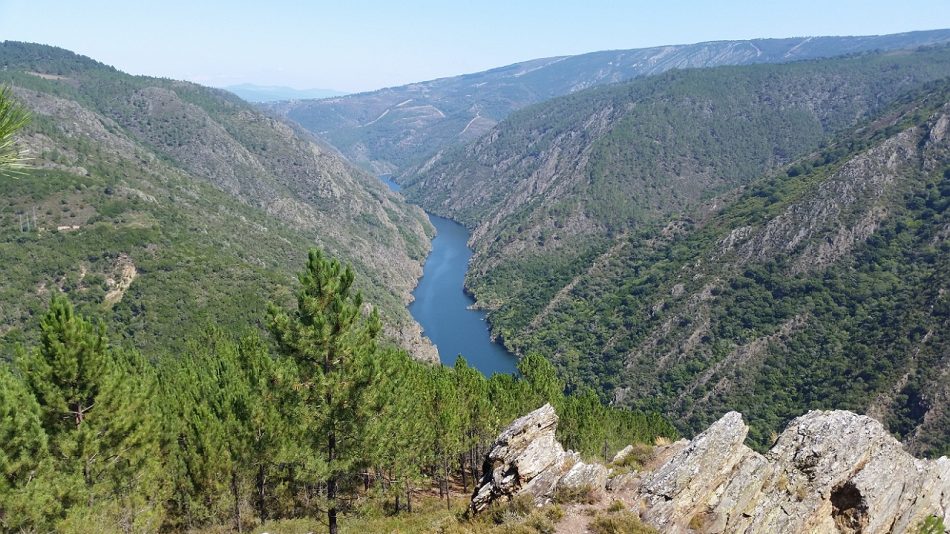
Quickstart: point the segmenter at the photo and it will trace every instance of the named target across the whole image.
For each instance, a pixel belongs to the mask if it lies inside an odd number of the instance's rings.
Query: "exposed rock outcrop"
[[[794,420],[764,457],[743,444],[748,429],[739,413],[729,412],[653,473],[644,476],[638,493],[645,505],[644,520],[666,532],[810,532],[906,532],[932,514],[950,522],[950,460],[944,457],[934,461],[915,459],[874,419],[845,411],[813,411]]]
[[[519,494],[531,495],[539,505],[550,500],[558,488],[573,490],[590,489],[596,494],[605,490],[608,471],[603,465],[582,463],[579,453],[564,450],[555,437],[558,419],[554,409],[549,403],[518,419],[499,435],[485,458],[482,477],[474,492],[470,508],[477,513],[496,501],[507,499]]]
[[[641,519],[664,532],[827,533],[876,533],[912,531],[931,514],[950,524],[950,461],[945,457],[935,460],[915,459],[875,419],[845,411],[812,411],[792,421],[769,452],[762,456],[743,444],[749,429],[738,412],[730,412],[689,442],[685,440],[658,448],[655,462],[649,462],[641,473],[625,473],[609,478],[612,472],[602,465],[581,463],[578,453],[564,450],[555,437],[558,418],[549,404],[515,421],[500,435],[486,458],[483,478],[473,494],[471,509],[478,513],[494,501],[522,494],[531,495],[539,505],[547,501],[559,490],[590,489],[595,495],[604,491],[623,493],[640,504]]]

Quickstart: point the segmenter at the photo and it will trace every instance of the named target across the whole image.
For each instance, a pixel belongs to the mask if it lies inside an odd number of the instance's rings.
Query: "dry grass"
[[[656,530],[641,522],[638,516],[631,512],[598,514],[590,524],[590,531],[594,534],[658,534]]]
[[[588,504],[592,504],[597,501],[597,497],[593,488],[589,486],[583,486],[579,487],[573,488],[558,487],[554,493],[553,500],[559,504],[569,504],[573,503]]]

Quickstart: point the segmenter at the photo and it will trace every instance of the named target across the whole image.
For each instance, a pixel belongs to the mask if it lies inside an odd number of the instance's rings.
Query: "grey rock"
[[[950,522],[950,459],[916,460],[875,419],[845,411],[813,411],[793,421],[766,455],[759,454],[743,444],[749,429],[738,412],[730,412],[693,439],[659,447],[643,473],[623,473],[608,479],[610,472],[602,464],[582,462],[577,452],[565,451],[555,437],[558,419],[552,407],[548,404],[516,421],[501,433],[486,457],[483,477],[473,495],[471,509],[477,513],[495,501],[527,493],[539,505],[549,501],[557,490],[591,489],[598,498],[606,491],[624,492],[640,501],[643,520],[664,532],[707,532],[782,533],[843,532],[881,533],[911,531],[931,514]]]
[[[608,472],[606,467],[600,464],[590,464],[582,462],[577,462],[560,479],[557,485],[557,489],[575,490],[584,490],[589,489],[595,497],[602,497],[606,488]]]
[[[517,495],[530,495],[538,506],[551,500],[557,490],[562,488],[573,490],[589,488],[597,499],[605,494],[608,471],[602,464],[589,464],[582,461],[578,452],[565,451],[555,436],[558,418],[552,406],[547,403],[540,408],[516,420],[498,436],[486,456],[483,466],[483,475],[475,489],[470,506],[471,512],[478,513],[496,501],[509,499]]]
[[[748,429],[739,413],[731,411],[705,431],[697,436],[667,462],[643,481],[640,492],[648,507],[643,519],[661,528],[669,528],[684,518],[689,522],[695,509],[703,504],[716,488],[726,483],[737,465],[750,453],[755,454],[743,444]]]
[[[813,411],[793,421],[766,455],[756,453],[743,444],[748,429],[737,412],[729,413],[689,443],[656,471],[645,476],[637,494],[647,508],[642,519],[666,532],[732,532],[763,533],[858,532],[869,533],[910,531],[929,515],[937,515],[950,523],[950,460],[943,458],[932,461],[916,459],[904,451],[903,446],[872,418],[845,411]]]
[[[523,490],[529,490],[532,494],[543,495],[552,491],[560,477],[559,470],[569,456],[555,438],[558,418],[551,404],[546,404],[540,408],[516,420],[497,437],[484,461],[482,477],[474,492],[471,504],[471,510],[477,513],[499,498],[509,498]]]
[[[634,451],[634,446],[632,445],[628,445],[616,453],[612,460],[612,463],[616,464],[621,462]]]
[[[619,474],[608,479],[606,487],[607,491],[612,492],[629,492],[636,491],[639,487],[641,480],[641,475],[637,472],[630,472]]]

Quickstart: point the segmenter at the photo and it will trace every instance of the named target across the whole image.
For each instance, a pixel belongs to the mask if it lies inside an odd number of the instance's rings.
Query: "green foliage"
[[[53,298],[49,310],[40,323],[42,333],[39,350],[20,356],[18,365],[44,410],[44,424],[47,428],[62,432],[80,426],[94,405],[103,385],[102,378],[111,375],[114,360],[108,350],[104,324],[94,325],[75,314],[72,305],[67,299],[58,296]]]
[[[656,534],[657,531],[651,527],[642,523],[637,515],[632,512],[622,512],[618,513],[599,514],[595,517],[590,526],[591,532],[595,534]]]
[[[532,353],[520,359],[517,365],[519,371],[533,396],[541,401],[554,404],[563,397],[564,385],[558,378],[556,369],[548,360],[536,353]]]
[[[57,504],[55,497],[47,492],[44,481],[51,467],[49,455],[47,434],[42,425],[40,407],[26,385],[14,375],[8,366],[0,364],[0,474],[0,527],[5,531],[28,530],[32,525],[43,524],[43,514],[55,509]]]
[[[376,339],[381,329],[381,322],[375,308],[367,317],[363,317],[363,302],[361,294],[353,291],[354,274],[350,267],[343,267],[338,260],[325,258],[320,250],[311,250],[306,271],[300,275],[301,289],[298,293],[297,312],[292,317],[276,307],[271,307],[269,325],[277,341],[279,350],[296,364],[299,374],[299,382],[296,386],[305,412],[302,427],[310,438],[310,446],[321,462],[318,472],[327,482],[328,518],[331,534],[337,533],[338,485],[357,474],[369,459],[365,442],[370,419],[373,414],[369,388],[379,380]],[[445,428],[446,436],[458,436],[453,428]],[[454,414],[454,410],[446,407],[447,413]]]
[[[28,112],[20,105],[14,99],[9,88],[4,86],[0,86],[0,174],[13,172],[24,166],[25,158],[21,150],[15,143],[14,135],[29,122],[30,117]]]
[[[352,270],[314,250],[300,279],[296,311],[271,306],[268,322],[277,344],[270,346],[254,331],[239,338],[222,327],[205,327],[180,350],[152,361],[110,344],[103,325],[80,316],[66,298],[56,295],[43,319],[35,349],[20,350],[14,366],[0,364],[0,469],[0,519],[5,530],[116,531],[194,530],[220,525],[239,531],[269,521],[303,520],[336,509],[360,522],[367,497],[389,502],[395,516],[417,509],[429,486],[437,486],[448,510],[453,507],[453,486],[460,483],[467,489],[483,475],[481,461],[498,432],[515,418],[550,401],[562,412],[562,439],[590,455],[601,455],[605,445],[616,448],[633,441],[676,436],[672,426],[656,416],[604,407],[594,394],[565,395],[552,365],[536,354],[521,363],[522,378],[497,374],[488,379],[460,358],[454,367],[430,366],[412,360],[403,350],[377,345],[380,323],[377,313],[365,311]],[[516,528],[549,533],[560,514],[531,508],[519,515]]]
[[[170,506],[174,520],[188,519],[183,526],[195,526],[211,522],[239,522],[244,511],[247,495],[252,492],[253,513],[262,518],[279,506],[279,486],[266,480],[279,480],[278,464],[298,450],[287,440],[292,420],[284,409],[292,405],[288,402],[289,388],[279,387],[293,374],[287,363],[272,359],[268,349],[256,335],[246,335],[237,343],[219,329],[209,328],[202,337],[189,344],[188,350],[180,358],[163,360],[161,370],[165,427],[165,449],[175,486]]]
[[[75,314],[70,303],[62,298],[55,298],[42,321],[41,344],[37,349],[19,354],[15,366],[23,385],[9,384],[11,398],[19,397],[26,410],[17,423],[23,428],[22,440],[8,442],[14,453],[5,451],[5,457],[14,458],[27,447],[33,451],[33,470],[25,484],[18,484],[16,468],[12,472],[14,485],[10,493],[13,510],[8,520],[22,528],[54,528],[64,531],[76,531],[93,524],[110,525],[110,530],[126,525],[129,529],[151,531],[162,523],[164,499],[166,489],[159,451],[160,420],[155,402],[155,376],[152,367],[137,354],[109,347],[102,326],[97,327]],[[35,504],[27,510],[18,499],[30,498]],[[4,369],[8,381],[12,376]]]
[[[944,525],[943,518],[933,515],[931,515],[923,520],[917,529],[917,534],[943,534],[946,530]]]

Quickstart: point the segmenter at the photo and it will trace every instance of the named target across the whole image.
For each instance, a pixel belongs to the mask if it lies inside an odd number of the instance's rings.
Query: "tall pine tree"
[[[302,286],[298,293],[297,310],[292,315],[272,306],[270,312],[270,327],[282,352],[296,361],[300,381],[298,388],[306,405],[308,425],[307,436],[320,456],[326,489],[328,526],[331,534],[338,533],[337,515],[340,509],[339,499],[342,485],[352,480],[366,464],[366,430],[372,414],[369,389],[378,377],[376,339],[382,326],[375,310],[364,316],[362,295],[353,289],[354,275],[352,269],[324,256],[320,250],[310,250],[307,270],[298,277]]]
[[[16,363],[40,409],[39,413],[57,476],[57,496],[65,515],[55,528],[62,531],[115,528],[140,531],[157,530],[162,519],[165,484],[159,448],[159,419],[154,395],[156,382],[152,366],[137,353],[112,349],[106,337],[104,326],[93,324],[74,312],[66,297],[56,296],[42,320],[39,349],[19,353]]]
[[[41,423],[40,408],[31,392],[6,364],[0,363],[0,531],[6,532],[53,529],[47,518],[59,515],[59,500],[50,484],[51,462],[48,452],[47,437]]]

